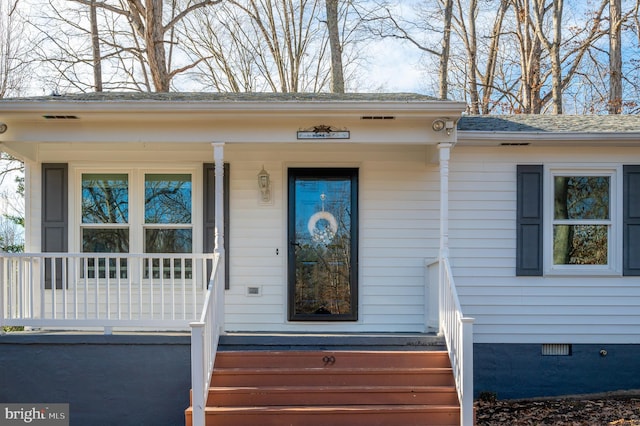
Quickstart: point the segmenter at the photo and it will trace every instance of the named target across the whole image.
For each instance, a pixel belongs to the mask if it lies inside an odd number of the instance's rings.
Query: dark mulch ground
[[[487,398],[476,402],[476,426],[512,425],[531,426],[547,425],[562,426],[640,426],[640,395],[636,392],[619,394],[561,398],[542,400],[498,400]]]

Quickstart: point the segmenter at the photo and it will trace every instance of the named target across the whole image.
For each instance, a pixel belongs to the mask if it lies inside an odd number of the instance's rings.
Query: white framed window
[[[128,253],[130,244],[129,201],[130,197],[129,186],[129,175],[125,173],[81,173],[81,209],[80,230],[81,252],[86,253]],[[116,259],[109,259],[108,266],[106,259],[95,259],[87,258],[87,278],[106,278],[108,273],[110,278],[115,278],[119,269],[121,278],[127,278],[127,266],[126,261],[120,260],[120,269],[116,268]]]
[[[545,178],[545,225],[544,232],[545,274],[621,274],[621,249],[622,245],[621,224],[622,199],[621,194],[621,169],[617,167],[609,168],[586,167],[582,168],[555,166],[549,168]]]
[[[198,195],[202,194],[200,165],[179,165],[169,168],[162,166],[139,168],[104,168],[97,164],[74,166],[76,190],[70,198],[70,235],[72,243],[70,249],[88,253],[194,253],[202,250],[202,243],[196,236],[201,235],[202,205]]]
[[[81,178],[81,223],[80,228],[82,252],[101,252],[124,253],[129,252],[129,176],[125,173],[82,173]]]
[[[193,211],[192,175],[184,173],[146,173],[144,179],[144,253],[191,253],[193,249],[192,209]]]
[[[192,175],[187,173],[144,173],[144,218],[143,231],[144,253],[193,253],[193,233],[192,214],[193,208]],[[172,276],[171,271],[178,278],[182,277],[183,265],[187,279],[191,277],[192,265],[190,260],[186,260],[184,265],[171,259],[152,259],[153,278],[159,278],[161,270],[165,278]],[[146,264],[144,275],[149,278],[149,268]]]

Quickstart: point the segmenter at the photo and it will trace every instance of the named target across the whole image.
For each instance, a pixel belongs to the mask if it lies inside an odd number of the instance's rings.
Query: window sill
[[[546,277],[564,277],[568,276],[587,277],[622,277],[622,271],[618,270],[610,269],[592,268],[594,269],[586,268],[572,268],[570,269],[553,269],[545,270],[544,275]]]

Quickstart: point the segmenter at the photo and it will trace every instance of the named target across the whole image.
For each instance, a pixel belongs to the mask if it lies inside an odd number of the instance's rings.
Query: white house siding
[[[431,150],[424,146],[366,146],[304,143],[299,145],[266,146],[262,145],[226,145],[225,156],[231,166],[230,290],[226,294],[226,329],[237,331],[295,331],[420,332],[425,330],[424,294],[424,259],[436,256],[438,251],[439,172],[436,165],[427,163]],[[358,322],[287,322],[287,171],[289,167],[357,167],[359,171],[359,316]],[[273,191],[273,205],[260,205],[256,177],[263,166],[270,174]],[[247,287],[260,287],[260,296],[247,296]]]
[[[450,172],[450,253],[453,272],[465,315],[475,317],[474,338],[477,343],[640,343],[640,277],[607,276],[603,277],[568,276],[515,277],[516,232],[516,164],[559,164],[616,166],[640,162],[640,148],[594,148],[590,147],[546,148],[525,146],[513,147],[467,147],[459,145],[453,149]]]
[[[224,150],[225,162],[230,162],[230,236],[230,288],[226,293],[226,329],[238,331],[421,332],[425,330],[425,260],[437,257],[439,240],[439,169],[433,160],[436,147],[420,145],[370,145],[302,142],[298,144],[262,144],[226,143]],[[288,322],[287,317],[287,173],[288,167],[355,167],[359,169],[359,313],[357,322]],[[56,144],[41,145],[37,162],[30,169],[32,198],[27,217],[40,218],[40,163],[69,163],[69,180],[72,188],[80,170],[89,170],[93,167],[143,169],[154,167],[172,169],[176,167],[191,168],[194,174],[194,221],[198,222],[200,206],[196,190],[203,162],[213,162],[213,150],[210,144],[174,144],[118,143]],[[265,206],[259,203],[257,175],[263,166],[271,175],[273,203]],[[77,226],[70,222],[70,251],[78,251]],[[38,251],[41,229],[35,225],[32,229],[31,248]],[[69,204],[70,215],[73,216],[77,197],[71,194]],[[247,287],[259,287],[260,296],[247,295]],[[194,227],[195,243],[202,230]]]

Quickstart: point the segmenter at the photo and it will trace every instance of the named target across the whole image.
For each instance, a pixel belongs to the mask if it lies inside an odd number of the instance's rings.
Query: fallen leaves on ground
[[[544,425],[567,426],[640,426],[640,397],[623,397],[621,398],[589,399],[568,399],[503,401],[499,400],[480,400],[476,402],[476,426],[482,426],[506,425],[539,426]]]

